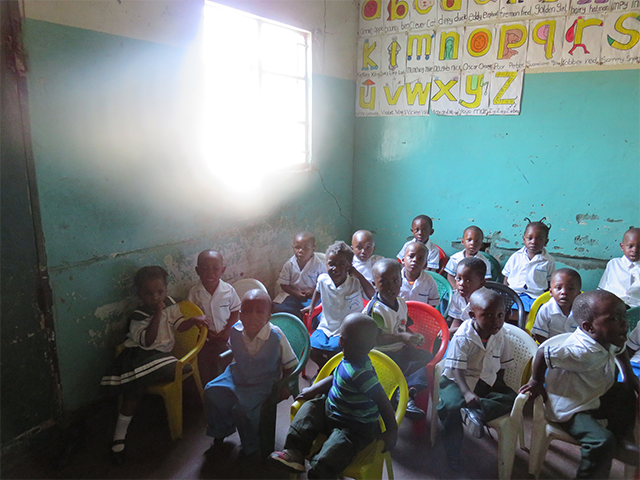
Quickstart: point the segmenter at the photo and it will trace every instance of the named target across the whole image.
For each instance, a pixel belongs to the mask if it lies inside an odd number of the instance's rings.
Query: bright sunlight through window
[[[204,15],[203,48],[205,76],[204,133],[204,155],[217,175],[240,177],[246,182],[259,181],[267,172],[290,167],[299,168],[310,162],[310,120],[311,116],[310,53],[310,33],[210,2],[205,2]]]

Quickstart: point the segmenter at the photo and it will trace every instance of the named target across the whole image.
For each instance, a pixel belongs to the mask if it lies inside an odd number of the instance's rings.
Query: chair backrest
[[[438,294],[440,299],[440,303],[439,310],[443,317],[446,317],[453,294],[453,290],[448,280],[441,275],[435,272],[426,271],[434,280],[436,284],[438,290]]]
[[[551,298],[550,292],[547,291],[540,295],[534,302],[531,307],[525,329],[529,332],[531,332],[535,322],[535,318],[540,308],[543,304],[548,302]]]
[[[540,348],[548,346],[558,346],[562,345],[571,334],[572,333],[564,333],[549,338],[542,343],[539,347]]]
[[[500,283],[504,280],[504,276],[502,274],[502,269],[500,264],[496,258],[492,255],[483,251],[478,252],[485,257],[490,262],[491,266],[491,280],[496,282],[500,282]]]
[[[188,353],[202,340],[202,344],[206,339],[206,328],[202,329],[196,326],[194,326],[187,331],[181,332],[176,330],[174,335],[175,339],[175,343],[171,353],[177,358],[180,359]],[[189,301],[186,300],[179,303],[180,310],[185,319],[189,319],[195,316],[200,316],[204,314],[196,305]]]
[[[491,281],[485,283],[485,287],[498,293],[503,297],[505,303],[505,307],[509,316],[514,303],[517,307],[518,311],[518,326],[523,329],[525,328],[524,315],[525,315],[524,306],[520,298],[517,293],[507,286],[496,282]]]
[[[299,364],[306,364],[310,353],[310,347],[309,334],[304,324],[296,316],[286,313],[275,313],[270,317],[270,322],[281,329],[285,335],[298,359]]]
[[[639,307],[635,307],[628,310],[627,309],[626,316],[629,327],[629,333],[637,326],[638,322],[640,319],[640,305]]]
[[[268,291],[264,285],[259,280],[251,278],[246,278],[237,281],[232,285],[241,300],[245,293],[253,289],[258,289],[268,293]]]
[[[438,245],[434,244],[432,245],[437,248],[439,252],[439,265],[438,272],[440,275],[444,275],[444,269],[446,266],[449,257],[446,254]]]
[[[515,368],[505,369],[504,379],[506,384],[516,392],[523,385],[528,381],[531,374],[531,362],[536,353],[538,346],[531,336],[521,329],[512,325],[504,323],[506,337],[510,344],[515,363]]]
[[[326,254],[323,252],[315,252],[317,256],[322,262],[326,264]]]
[[[449,339],[449,330],[446,322],[443,316],[433,307],[425,303],[414,301],[407,301],[408,315],[413,322],[413,326],[409,327],[412,332],[421,334],[426,338],[424,343],[420,348],[435,354],[433,363],[439,362],[443,357],[448,345]],[[434,344],[441,331],[441,337],[438,352],[434,352]]]

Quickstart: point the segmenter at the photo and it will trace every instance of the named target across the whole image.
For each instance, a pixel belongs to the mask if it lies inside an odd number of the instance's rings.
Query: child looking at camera
[[[451,256],[445,267],[445,271],[449,282],[454,290],[458,287],[455,278],[457,270],[457,264],[464,258],[476,257],[485,262],[486,268],[485,279],[491,280],[491,264],[489,260],[479,253],[483,243],[483,232],[478,226],[468,226],[463,232],[462,243],[464,250]]]
[[[605,290],[615,294],[626,303],[629,307],[636,307],[640,306],[640,228],[630,228],[624,235],[620,247],[623,252],[623,256],[609,261],[598,286],[599,289]]]
[[[403,260],[402,277],[402,283],[399,295],[407,301],[419,301],[437,307],[440,303],[437,286],[434,279],[424,269],[426,266],[428,251],[426,246],[418,242],[411,242],[405,250],[405,255]]]
[[[458,329],[462,323],[470,318],[469,312],[470,306],[469,299],[473,293],[484,288],[485,280],[486,265],[479,257],[467,257],[458,262],[455,280],[456,280],[456,289],[453,294],[448,314],[450,339]]]
[[[413,242],[418,242],[423,244],[428,248],[427,268],[431,271],[436,271],[440,268],[439,259],[439,251],[435,245],[430,241],[430,237],[434,232],[432,219],[426,215],[418,215],[413,219],[411,229],[414,238],[406,242],[400,251],[397,256],[398,260],[403,261],[406,247]]]
[[[353,264],[354,268],[360,272],[365,277],[369,283],[373,283],[372,267],[377,261],[383,258],[379,255],[374,255],[375,247],[375,242],[372,233],[366,230],[357,230],[352,237],[352,244],[351,246],[354,253]]]

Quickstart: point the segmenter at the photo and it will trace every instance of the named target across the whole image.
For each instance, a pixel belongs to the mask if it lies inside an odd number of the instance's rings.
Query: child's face
[[[220,255],[211,255],[203,258],[199,258],[198,263],[196,267],[196,271],[205,289],[209,290],[214,290],[216,289],[225,270],[223,259]]]
[[[142,284],[142,286],[138,289],[137,293],[144,306],[154,311],[155,311],[158,305],[164,301],[167,295],[167,285],[162,278],[150,278]]]
[[[422,219],[418,219],[413,222],[412,226],[411,231],[415,239],[421,243],[426,244],[434,231],[432,227],[431,223],[426,220]]]
[[[485,279],[466,265],[462,265],[457,268],[456,276],[455,278],[457,289],[460,295],[468,301],[471,295],[477,290],[485,285]]]
[[[535,227],[528,227],[523,236],[523,241],[526,248],[528,254],[530,258],[542,252],[543,248],[547,245],[548,241],[548,237],[546,232],[539,228]]]
[[[355,234],[352,238],[352,248],[354,252],[355,256],[363,262],[366,262],[372,255],[374,251],[375,247],[373,240],[369,235],[363,234]]]
[[[466,230],[463,235],[462,244],[468,256],[475,256],[481,248],[483,241],[483,235],[475,230]]]
[[[294,240],[293,245],[294,254],[298,262],[304,264],[311,259],[315,251],[315,242],[311,239],[305,237],[301,237],[297,236]]]
[[[626,308],[623,302],[616,298],[615,299],[605,300],[596,304],[594,318],[592,322],[582,322],[582,327],[593,339],[606,348],[611,344],[621,348],[627,340],[628,326],[626,318]]]
[[[374,270],[374,285],[381,300],[387,305],[395,305],[396,300],[400,292],[402,281],[400,273],[397,269],[389,268],[381,272]]]
[[[626,232],[623,238],[623,241],[620,245],[624,255],[628,259],[632,262],[637,262],[640,258],[640,235],[635,232]]]
[[[580,294],[580,286],[576,279],[569,275],[562,273],[558,274],[554,274],[551,281],[550,292],[551,295],[562,309],[570,310],[576,297]]]
[[[249,338],[253,339],[269,321],[271,313],[271,302],[263,298],[243,298],[239,316],[246,334]]]
[[[326,256],[326,263],[328,274],[336,286],[339,286],[343,284],[347,277],[351,264],[345,255],[337,253],[333,253]]]
[[[482,339],[485,340],[491,336],[497,334],[504,325],[505,317],[505,312],[504,303],[498,299],[493,301],[485,308],[483,308],[477,305],[472,305],[469,314],[475,323],[476,330]]]
[[[425,268],[427,261],[427,254],[424,249],[414,243],[415,244],[409,244],[405,251],[403,262],[406,271],[409,275],[411,281],[417,278]]]

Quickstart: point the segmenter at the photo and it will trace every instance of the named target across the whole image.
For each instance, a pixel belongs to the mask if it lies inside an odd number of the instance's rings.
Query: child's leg
[[[439,417],[443,427],[443,436],[444,444],[448,459],[451,461],[459,456],[464,433],[463,432],[462,420],[460,412],[460,409],[466,406],[466,402],[457,384],[444,376],[440,378],[440,400],[437,407]]]
[[[220,354],[228,350],[229,348],[227,341],[223,339],[211,338],[206,341],[198,355],[198,367],[203,385],[207,384],[223,372],[227,365],[223,365],[223,361],[219,357]]]
[[[234,407],[238,404],[238,400],[234,390],[233,383],[229,369],[207,385],[204,390],[204,404],[205,416],[207,423],[207,435],[219,439],[224,438],[234,433],[235,429],[235,423],[233,413]]]
[[[341,351],[339,344],[340,335],[336,335],[329,337],[321,330],[316,329],[312,334],[310,338],[311,350],[310,357],[318,366],[320,370],[327,361],[337,353]]]
[[[132,418],[139,404],[143,394],[143,391],[134,391],[123,394],[122,406],[121,406],[116,424],[112,445],[112,451],[116,453],[122,452],[125,447],[124,441]]]
[[[233,409],[233,415],[238,432],[240,437],[243,454],[246,456],[258,453],[260,449],[260,439],[259,432],[261,408],[263,401],[257,405],[254,404],[250,406],[246,406],[240,403]]]
[[[600,407],[593,414],[594,418],[599,419],[603,418],[607,420],[607,429],[613,433],[617,440],[630,439],[633,434],[636,418],[637,401],[634,389],[628,384],[616,382],[600,399]]]
[[[303,308],[303,304],[301,300],[290,295],[285,298],[285,300],[281,303],[273,303],[273,311],[276,313],[280,312],[289,313],[294,315],[301,319],[303,315],[302,316],[301,309]]]
[[[481,380],[479,380],[474,392],[480,397],[480,403],[483,414],[483,420],[486,422],[498,418],[511,412],[517,393],[507,386],[502,378],[497,378],[493,386],[489,386]]]
[[[307,456],[310,452],[311,446],[319,434],[327,430],[326,424],[325,407],[326,396],[322,396],[308,401],[304,403],[292,421],[289,428],[285,442],[284,448],[287,450],[293,450]]]

